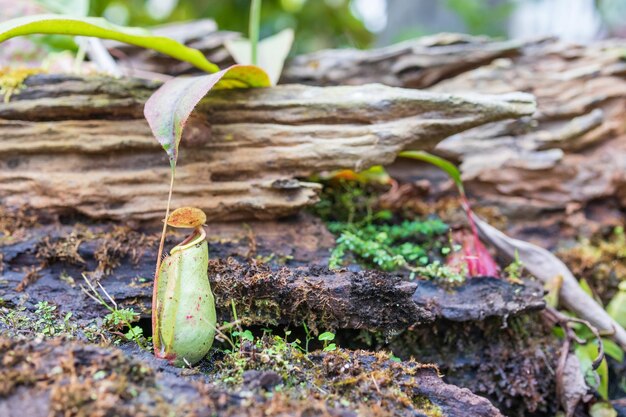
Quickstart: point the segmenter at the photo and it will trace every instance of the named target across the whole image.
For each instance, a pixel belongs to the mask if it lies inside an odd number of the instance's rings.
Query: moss
[[[537,313],[509,318],[503,323],[502,318],[493,318],[478,322],[461,323],[441,320],[430,326],[422,328],[418,327],[397,337],[389,343],[393,351],[401,357],[418,357],[422,360],[438,364],[449,383],[468,388],[474,393],[487,397],[506,415],[528,415],[534,413],[544,413],[554,415],[554,404],[551,400],[555,389],[554,371],[561,343],[552,336],[550,327],[544,324]]]
[[[572,271],[575,276],[586,280],[597,296],[606,304],[617,292],[620,281],[626,280],[626,235],[622,226],[602,231],[589,238],[580,238],[576,244],[570,247],[560,249],[556,255],[565,262]]]
[[[427,397],[417,395],[413,400],[415,406],[419,409],[428,417],[445,417],[445,415],[441,409],[441,408],[436,405],[430,401]]]
[[[23,88],[23,83],[29,76],[42,73],[44,70],[37,68],[20,68],[2,67],[0,70],[0,95],[4,95],[4,102],[8,103],[12,95],[20,92]]]
[[[185,407],[168,400],[158,393],[153,369],[127,358],[119,351],[101,351],[96,348],[76,346],[68,347],[62,339],[57,339],[44,343],[29,343],[16,339],[0,338],[0,361],[3,365],[0,371],[0,396],[8,396],[18,387],[36,387],[49,390],[49,399],[50,415],[83,417],[112,415],[119,416],[154,415],[185,415]],[[140,393],[144,393],[153,401],[145,402],[135,400]]]
[[[415,276],[440,280],[446,285],[454,286],[464,282],[467,273],[464,261],[457,266],[448,267],[447,262],[461,246],[455,243],[451,231],[459,227],[466,227],[466,217],[458,197],[444,197],[428,201],[427,196],[429,192],[428,188],[421,189],[414,184],[397,184],[387,176],[385,182],[378,181],[381,176],[375,175],[371,181],[368,173],[352,173],[346,177],[342,172],[322,182],[324,186],[320,201],[312,210],[326,222],[329,230],[337,236],[336,244],[331,253],[328,266],[335,270],[352,262],[369,269],[403,273],[411,279]],[[500,224],[502,219],[492,210],[477,210],[481,216],[488,218],[492,223]]]
[[[211,376],[214,383],[232,389],[244,389],[252,387],[268,392],[281,392],[294,399],[307,398],[314,400],[324,400],[330,407],[359,411],[360,406],[367,406],[370,412],[363,415],[393,415],[422,413],[428,416],[442,416],[440,409],[426,398],[415,393],[421,372],[439,373],[434,365],[426,365],[413,361],[398,363],[391,360],[389,353],[381,351],[377,353],[339,349],[328,352],[317,351],[307,354],[298,341],[288,342],[282,338],[267,333],[262,337],[251,341],[244,341],[238,351],[219,354],[215,356],[216,374]],[[265,385],[259,381],[270,380],[269,375],[274,375],[271,384]],[[378,412],[372,413],[375,408]]]

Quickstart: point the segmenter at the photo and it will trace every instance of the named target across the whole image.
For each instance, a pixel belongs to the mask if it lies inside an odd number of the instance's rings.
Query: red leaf
[[[462,271],[466,266],[468,276],[482,276],[499,277],[499,268],[491,255],[484,245],[472,234],[461,232],[454,239],[461,244],[461,250],[452,254],[448,259],[447,264],[455,270]]]

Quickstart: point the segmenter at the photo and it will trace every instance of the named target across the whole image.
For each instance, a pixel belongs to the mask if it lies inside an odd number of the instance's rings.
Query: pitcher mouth
[[[182,251],[202,242],[206,237],[206,232],[203,227],[199,227],[195,229],[191,235],[190,235],[183,241],[178,245],[173,248],[170,252],[171,255],[179,251]]]

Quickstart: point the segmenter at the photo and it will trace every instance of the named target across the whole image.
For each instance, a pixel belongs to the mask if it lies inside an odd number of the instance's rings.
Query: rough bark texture
[[[358,85],[372,83],[381,83],[393,86],[419,88],[428,87],[442,80],[489,63],[497,58],[515,56],[525,43],[517,41],[507,41],[495,42],[486,37],[480,37],[451,33],[428,36],[373,50],[326,50],[299,56],[287,61],[280,82],[323,86],[336,85]],[[223,45],[226,41],[240,38],[242,34],[215,30],[215,24],[210,21],[199,21],[191,24],[171,25],[155,30],[156,34],[168,36],[202,51],[207,58],[222,68],[236,63]],[[153,51],[108,41],[104,43],[119,60],[121,68],[127,76],[152,76],[163,73],[165,77],[200,72],[189,64],[181,62]]]
[[[524,93],[499,96],[455,95],[432,93],[374,85],[324,88],[291,85],[265,89],[214,92],[202,102],[188,126],[182,143],[173,202],[175,206],[194,206],[204,209],[213,221],[247,218],[271,218],[289,214],[317,201],[319,185],[297,180],[317,172],[345,168],[360,170],[375,164],[390,163],[402,149],[428,149],[452,134],[489,122],[531,114],[535,110],[532,98]],[[0,104],[0,197],[7,206],[27,206],[41,210],[60,211],[75,210],[88,216],[122,219],[154,219],[162,216],[167,193],[169,170],[164,153],[153,138],[142,116],[143,102],[157,86],[151,83],[97,77],[84,79],[52,76],[37,76],[29,79],[24,90],[8,103]]]
[[[278,222],[251,222],[247,225],[221,223],[209,228],[211,262],[209,274],[216,298],[219,320],[233,320],[231,300],[235,301],[236,311],[247,327],[288,326],[296,333],[304,321],[313,332],[335,331],[340,346],[358,347],[365,334],[382,345],[366,347],[392,351],[404,359],[424,357],[444,370],[448,380],[486,396],[504,409],[519,412],[545,408],[554,382],[546,368],[553,362],[549,354],[554,348],[554,338],[540,339],[534,321],[535,313],[544,307],[542,287],[530,284],[523,286],[492,278],[476,278],[458,286],[443,288],[435,283],[421,280],[405,281],[392,274],[377,272],[330,271],[324,267],[334,240],[319,220],[304,216]],[[0,224],[22,224],[2,246],[2,279],[0,286],[4,304],[0,308],[9,308],[31,317],[24,328],[0,321],[0,330],[31,336],[38,301],[45,301],[57,306],[59,318],[72,311],[70,324],[85,329],[109,312],[80,291],[82,273],[101,284],[121,307],[132,307],[148,318],[150,313],[151,284],[158,233],[156,229],[143,232],[110,224],[64,224],[38,225],[34,218],[13,217]],[[343,392],[369,397],[380,390],[398,401],[396,383],[416,397],[434,403],[448,416],[498,415],[489,403],[465,390],[442,384],[434,371],[397,369],[389,381],[381,378],[380,366],[372,353],[340,351],[337,355],[321,356],[315,360],[326,373],[323,377],[340,378],[344,387],[360,375],[366,375],[362,387],[342,388]],[[114,365],[102,367],[104,363],[126,363],[130,360],[113,349],[99,349],[78,344],[59,347],[53,343],[17,347],[14,341],[2,341],[0,345],[0,355],[11,356],[10,351],[28,352],[36,356],[45,351],[48,358],[74,354],[79,357],[87,356],[116,378],[132,374],[131,370],[144,365],[118,368]],[[30,386],[26,377],[6,394],[0,404],[13,412],[23,406],[24,395],[33,395],[34,416],[48,411],[47,389],[57,392],[66,383],[62,374],[46,388]],[[162,364],[153,364],[166,389],[153,391],[153,383],[144,387],[148,396],[160,398],[174,385],[186,387],[185,375],[170,376],[175,370]],[[6,368],[11,376],[43,372],[56,366],[45,359],[41,368]],[[113,401],[117,407],[145,407],[143,400],[130,398],[123,402]],[[382,408],[398,415],[430,415],[397,410],[393,402],[383,402]],[[236,400],[238,391],[219,392],[229,399],[228,407],[245,407]],[[84,411],[94,407],[110,407],[112,402],[83,403],[80,408]],[[79,370],[78,386],[87,387],[94,382]],[[184,237],[174,233],[167,241],[168,249]],[[134,349],[131,354],[150,361],[150,355]],[[223,376],[212,371],[208,377],[220,382]],[[207,368],[220,363],[218,358],[208,360]],[[55,406],[64,409],[66,401],[60,399]],[[185,396],[186,388],[179,392],[172,388],[173,393]],[[303,404],[292,402],[290,411]],[[525,333],[516,333],[520,322]],[[405,385],[407,375],[415,384]],[[423,402],[414,400],[418,411]],[[489,367],[480,361],[487,356]],[[370,383],[372,371],[377,382]],[[515,355],[522,351],[523,361]]]
[[[414,88],[424,88],[456,75],[489,63],[497,58],[508,57],[516,55],[523,43],[518,41],[493,42],[489,38],[455,34],[441,34],[425,37],[373,50],[355,50],[351,49],[325,50],[296,57],[287,64],[281,79],[282,83],[302,83],[314,85],[358,85],[378,82],[394,86]]]

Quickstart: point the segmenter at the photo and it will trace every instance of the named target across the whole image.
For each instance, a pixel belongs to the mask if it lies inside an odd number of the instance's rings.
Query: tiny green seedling
[[[134,341],[141,349],[146,349],[143,336],[143,329],[138,326],[134,326],[131,324],[139,319],[139,314],[130,308],[120,308],[115,301],[101,284],[97,282],[99,288],[109,301],[107,302],[86,276],[85,274],[81,274],[87,286],[80,285],[81,289],[85,294],[98,303],[106,308],[109,312],[104,319],[104,324],[114,333],[121,331],[119,330],[127,329],[125,333],[117,333],[123,335],[125,339]]]
[[[329,343],[332,342],[335,338],[335,334],[331,332],[324,332],[318,336],[318,340],[323,342],[323,351],[327,352],[336,350],[337,348],[336,344],[334,343]]]

